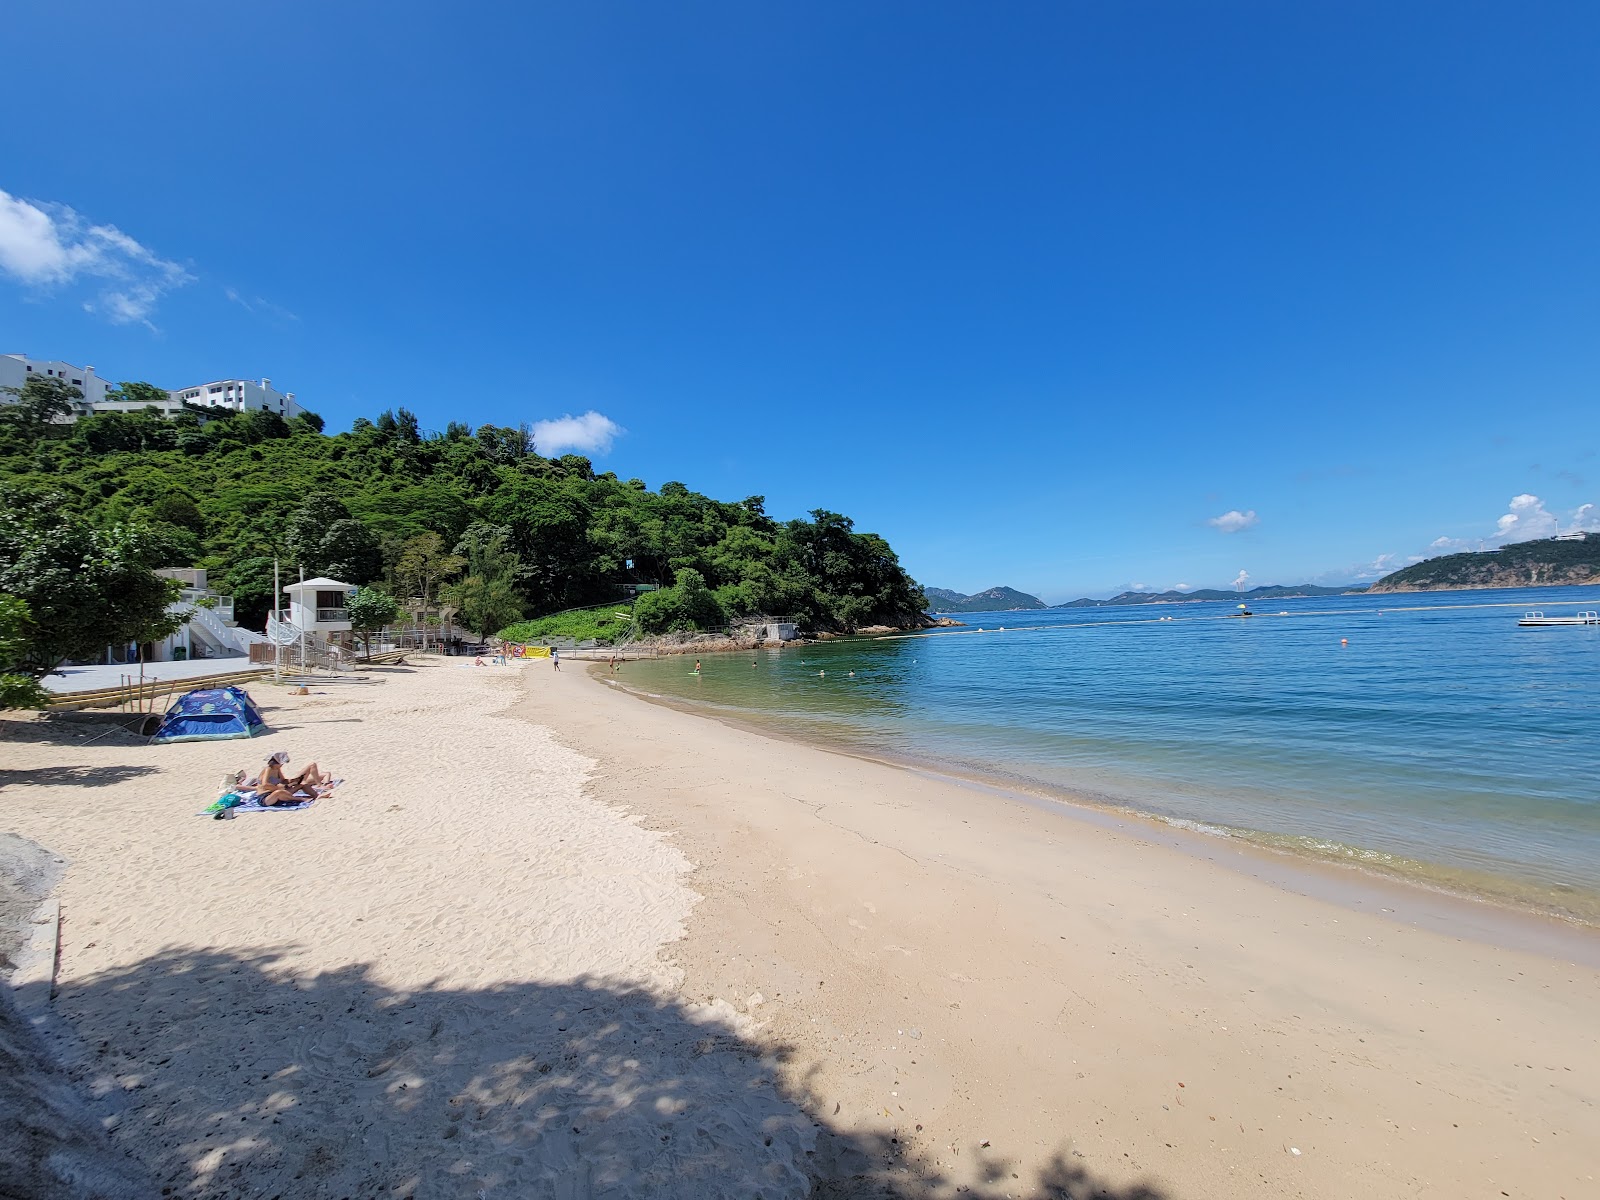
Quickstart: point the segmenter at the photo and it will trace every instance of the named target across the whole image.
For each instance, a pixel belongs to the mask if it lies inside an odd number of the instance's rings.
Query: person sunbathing
[[[258,790],[255,794],[255,802],[263,806],[290,805],[302,804],[317,798],[314,792],[309,792],[301,794],[284,787],[278,787],[271,790]]]
[[[282,769],[290,760],[287,752],[279,751],[271,754],[259,779],[258,790],[269,792],[284,788],[292,794],[298,791],[313,793],[314,789],[329,782],[332,777],[321,772],[314,761],[297,774],[289,777]]]

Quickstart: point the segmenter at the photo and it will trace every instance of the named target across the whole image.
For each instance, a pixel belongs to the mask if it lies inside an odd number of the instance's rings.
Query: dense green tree
[[[97,658],[109,646],[155,641],[175,631],[187,619],[166,612],[178,591],[178,584],[153,574],[165,553],[143,525],[117,525],[100,530],[66,510],[63,495],[25,493],[14,488],[0,486],[0,509],[6,512],[8,521],[0,525],[0,592],[24,601],[29,611],[27,647],[12,665],[15,671],[36,678],[53,673],[65,661]]]
[[[462,624],[475,631],[485,640],[497,631],[516,621],[522,616],[523,606],[509,579],[488,577],[472,574],[446,589],[446,597],[457,610]]]
[[[10,387],[0,388],[0,392],[8,393],[16,399],[8,403],[0,403],[0,420],[25,436],[38,436],[47,426],[70,416],[76,403],[83,400],[82,389],[58,377],[30,374],[20,388]]]
[[[309,575],[324,575],[360,586],[380,577],[383,571],[382,549],[378,536],[360,521],[353,518],[345,504],[327,491],[309,493],[289,518],[284,537],[286,552],[297,568],[302,566]]]
[[[107,399],[111,400],[138,403],[148,406],[158,406],[168,404],[172,397],[168,391],[147,382],[139,381],[125,381],[108,393]]]
[[[356,422],[349,432],[327,437],[299,418],[285,426],[273,415],[183,412],[170,420],[150,411],[99,415],[50,429],[46,438],[17,419],[0,420],[0,480],[60,491],[62,508],[100,531],[135,522],[149,527],[145,540],[169,555],[190,555],[233,591],[240,621],[258,628],[271,604],[271,562],[279,555],[287,583],[301,568],[365,586],[383,578],[402,593],[421,592],[404,560],[417,538],[435,535],[435,558],[448,549],[470,559],[474,543],[498,561],[467,566],[475,592],[535,616],[618,598],[622,584],[655,583],[666,593],[643,607],[662,628],[710,627],[753,616],[793,619],[815,629],[916,624],[925,602],[881,537],[857,532],[846,517],[823,510],[785,523],[770,518],[762,496],[719,502],[674,480],[652,493],[642,481],[597,472],[584,456],[541,457],[524,427],[447,425],[444,435],[425,437],[409,412]],[[454,575],[454,567],[431,576],[431,592]]]
[[[192,498],[181,493],[169,492],[157,499],[149,508],[149,518],[187,530],[198,537],[203,537],[206,531],[206,524],[204,516]]]
[[[455,551],[467,559],[467,575],[458,583],[444,589],[444,599],[458,610],[462,622],[485,638],[521,617],[523,613],[523,604],[513,585],[521,565],[509,546],[509,530],[484,523],[475,523],[466,532]]]
[[[393,595],[380,587],[363,587],[347,602],[347,615],[354,631],[361,635],[365,654],[371,656],[370,638],[372,634],[393,623],[399,618],[401,610],[399,603]]]
[[[314,558],[316,573],[359,585],[368,583],[380,577],[384,569],[379,538],[359,520],[348,519],[334,522],[328,529]],[[308,569],[312,569],[312,563],[308,562]]]
[[[420,599],[425,607],[430,606],[438,595],[439,584],[459,573],[469,561],[463,556],[446,552],[444,540],[439,533],[430,531],[409,539],[401,548],[395,570],[396,580],[406,595]]]
[[[0,709],[43,708],[48,701],[48,694],[35,677],[25,672],[25,666],[33,640],[33,625],[29,608],[26,602],[14,596],[0,595]]]
[[[274,560],[268,556],[256,556],[237,561],[227,570],[222,579],[223,584],[233,597],[235,620],[245,627],[259,630],[265,628],[265,619],[274,607]],[[280,578],[280,583],[293,581]]]

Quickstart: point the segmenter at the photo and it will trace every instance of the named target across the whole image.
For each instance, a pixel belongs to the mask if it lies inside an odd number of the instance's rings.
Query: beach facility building
[[[354,585],[323,577],[317,577],[284,586],[282,590],[289,597],[288,622],[297,631],[303,631],[315,650],[324,650],[330,645],[347,646],[352,628],[347,606],[356,589]]]
[[[209,588],[205,569],[196,568],[161,568],[155,574],[180,582],[181,588],[178,599],[168,606],[168,612],[188,615],[188,621],[168,637],[141,647],[137,645],[108,647],[102,661],[107,664],[134,663],[141,661],[147,663],[248,657],[252,644],[264,641],[263,635],[240,627],[234,618],[233,596]]]

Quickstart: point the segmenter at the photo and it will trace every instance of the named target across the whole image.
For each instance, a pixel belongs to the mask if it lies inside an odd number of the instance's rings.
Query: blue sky
[[[1600,497],[1600,7],[1592,3],[1055,3],[775,4],[101,3],[13,0],[6,14],[8,116],[0,133],[0,350],[95,364],[102,374],[178,386],[216,377],[269,376],[337,427],[403,404],[435,428],[452,419],[516,424],[596,413],[621,428],[596,466],[732,499],[762,492],[778,516],[827,506],[888,537],[919,580],[969,591],[1003,582],[1057,600],[1125,588],[1352,579],[1440,548],[1592,524]]]

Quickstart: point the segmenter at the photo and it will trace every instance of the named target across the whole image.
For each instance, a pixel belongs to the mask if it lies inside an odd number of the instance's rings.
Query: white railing
[[[177,611],[187,611],[190,624],[202,630],[207,639],[216,644],[219,649],[247,655],[252,643],[266,640],[263,636],[252,631],[229,625],[212,610],[184,602],[174,606]]]
[[[286,646],[298,643],[304,631],[290,622],[281,621],[269,615],[266,622],[266,639],[280,646]]]
[[[347,610],[343,608],[316,608],[316,619],[319,623],[326,622],[342,622],[347,620]]]

